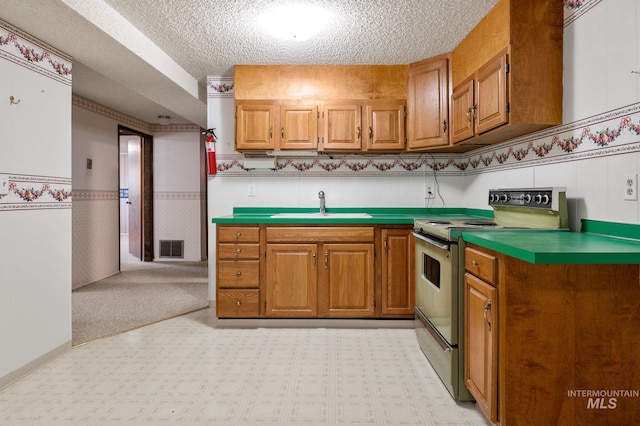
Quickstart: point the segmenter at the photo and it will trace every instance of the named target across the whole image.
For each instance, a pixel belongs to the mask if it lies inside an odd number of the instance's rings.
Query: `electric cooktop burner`
[[[436,225],[441,225],[450,224],[453,222],[442,220],[436,220],[430,219],[429,218],[428,223]]]
[[[464,225],[479,226],[496,226],[498,225],[494,222],[482,221],[467,221],[463,222]]]

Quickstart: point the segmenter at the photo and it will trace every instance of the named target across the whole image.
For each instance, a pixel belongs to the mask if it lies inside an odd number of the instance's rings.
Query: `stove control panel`
[[[498,189],[489,191],[489,206],[504,206],[527,207],[553,209],[561,192],[564,193],[564,188],[535,188],[533,189]]]

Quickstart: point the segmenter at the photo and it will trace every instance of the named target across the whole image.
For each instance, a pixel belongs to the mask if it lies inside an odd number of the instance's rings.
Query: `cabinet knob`
[[[477,267],[479,266],[477,262],[478,261],[472,260],[471,264],[472,264],[473,267]]]
[[[241,302],[240,300],[236,300],[236,304],[238,308],[239,306],[240,308]]]
[[[236,234],[236,238],[240,238],[241,234],[242,233],[238,232]]]
[[[447,133],[447,122],[445,119],[443,122],[443,133]]]
[[[370,140],[374,139],[373,138],[373,131],[372,127],[369,127],[368,135]]]
[[[239,271],[237,271],[236,274],[237,277],[240,277],[241,276],[241,272]]]
[[[357,139],[360,139],[361,137],[361,129],[358,125],[357,130]]]
[[[283,126],[281,129],[281,140],[284,141],[285,137],[285,130]]]
[[[237,248],[236,251],[237,254],[240,254],[241,253],[241,249],[239,248]]]

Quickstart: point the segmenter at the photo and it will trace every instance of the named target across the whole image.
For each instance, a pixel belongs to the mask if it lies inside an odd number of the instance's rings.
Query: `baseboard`
[[[56,348],[12,372],[0,378],[0,390],[1,390],[36,370],[41,366],[55,358],[68,350],[72,348],[72,341],[69,340]]]

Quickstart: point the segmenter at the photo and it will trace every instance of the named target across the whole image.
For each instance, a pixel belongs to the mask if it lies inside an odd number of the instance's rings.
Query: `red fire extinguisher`
[[[211,175],[215,175],[217,172],[216,156],[215,149],[215,143],[216,141],[214,132],[215,128],[207,129],[206,133],[207,135],[205,142],[206,152],[207,152],[208,174]]]

